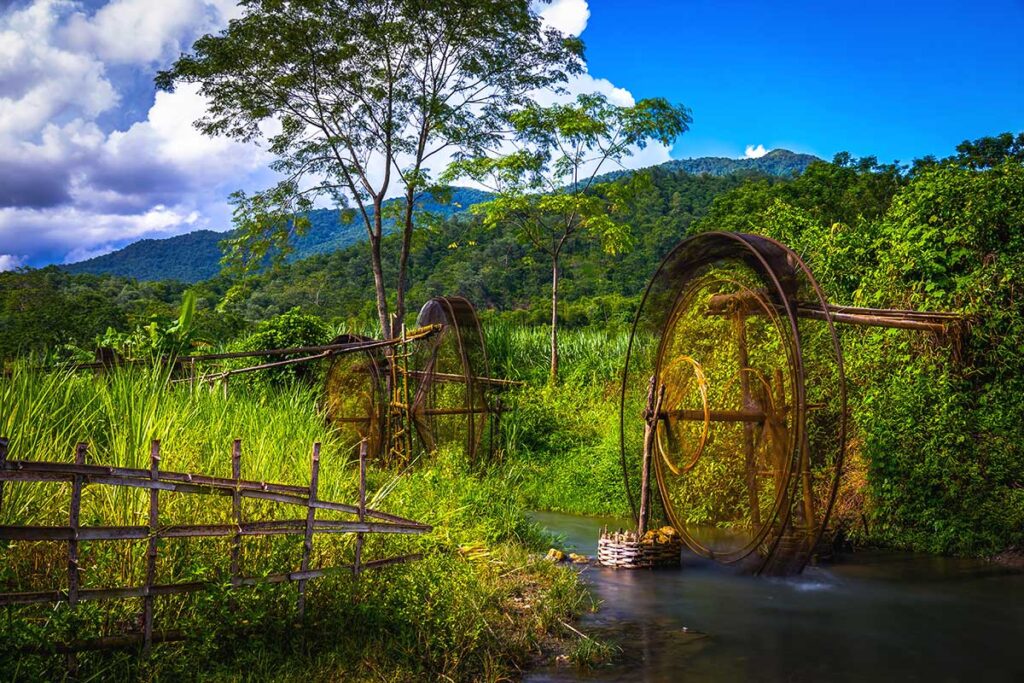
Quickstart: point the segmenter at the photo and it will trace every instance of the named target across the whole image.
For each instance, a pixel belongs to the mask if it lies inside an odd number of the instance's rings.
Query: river
[[[681,570],[633,571],[586,567],[582,574],[602,604],[596,613],[585,616],[577,626],[581,631],[615,642],[623,649],[612,666],[588,672],[556,666],[533,672],[527,681],[675,681],[700,682],[745,681],[783,682],[824,681],[1013,681],[1024,682],[1024,575],[982,561],[876,551],[846,554],[834,565],[807,568],[799,577],[781,579],[740,576],[687,553]],[[535,518],[550,531],[563,537],[565,549],[594,556],[601,525],[624,526],[622,521],[535,512]]]

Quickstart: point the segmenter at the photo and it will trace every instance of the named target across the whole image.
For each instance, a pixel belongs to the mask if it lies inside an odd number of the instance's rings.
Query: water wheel
[[[353,456],[357,453],[358,444],[365,438],[368,442],[368,452],[373,455],[380,453],[384,440],[384,373],[387,363],[380,349],[368,349],[330,356],[326,372],[322,405],[327,422],[335,428],[345,446],[350,448]],[[336,338],[331,344],[349,344],[373,341],[367,337],[345,334]]]
[[[666,257],[647,288],[634,322],[623,378],[620,417],[621,449],[627,485],[642,444],[644,422],[642,416],[651,376],[666,389],[656,428],[652,458],[660,496],[667,517],[693,552],[722,563],[737,565],[749,571],[782,574],[798,572],[813,554],[824,530],[835,497],[846,441],[846,401],[841,348],[826,301],[808,268],[794,252],[776,241],[758,236],[730,233],[706,233],[684,240]]]
[[[415,380],[411,403],[415,432],[428,452],[451,444],[461,444],[470,462],[476,464],[488,419],[488,406],[483,385],[477,378],[490,376],[485,343],[479,319],[471,303],[463,297],[436,297],[427,302],[420,311],[416,323],[420,327],[435,324],[442,325],[441,332],[420,343],[413,354],[415,372],[409,373]]]

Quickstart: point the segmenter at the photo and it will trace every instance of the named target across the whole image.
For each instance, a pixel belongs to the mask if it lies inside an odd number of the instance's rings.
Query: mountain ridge
[[[220,242],[232,235],[232,231],[219,232],[205,229],[165,238],[148,238],[137,241],[109,253],[82,261],[61,266],[66,272],[117,275],[145,281],[172,279],[187,283],[194,283],[214,277],[220,270]],[[740,173],[762,174],[784,177],[800,174],[819,157],[780,149],[775,149],[758,158],[699,157],[673,160],[651,167],[693,175],[723,176]],[[366,232],[359,221],[346,222],[339,220],[337,209],[315,209],[309,213],[311,225],[307,233],[296,241],[295,250],[289,260],[299,260],[313,255],[330,253],[364,240]],[[490,193],[471,188],[453,187],[448,202],[429,197],[419,203],[420,210],[446,218],[490,198]],[[636,172],[630,169],[600,175],[600,181],[609,181]],[[384,228],[388,232],[394,226],[391,220]],[[391,204],[399,200],[389,200],[384,204]]]

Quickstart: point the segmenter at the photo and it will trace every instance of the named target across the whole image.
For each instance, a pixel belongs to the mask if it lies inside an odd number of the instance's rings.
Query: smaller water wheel
[[[451,444],[461,444],[471,464],[477,462],[483,437],[488,424],[489,409],[481,377],[489,377],[489,369],[483,332],[476,311],[467,299],[460,297],[436,297],[427,302],[420,311],[416,323],[421,327],[438,324],[442,326],[441,332],[419,344],[412,355],[414,371],[407,372],[415,389],[411,393],[411,415],[417,437],[428,452]]]
[[[355,453],[359,443],[366,438],[368,442],[368,452],[372,454],[380,453],[384,442],[384,375],[387,363],[380,348],[375,348],[330,356],[324,384],[323,409],[328,423],[333,426],[340,436],[343,443]],[[354,344],[374,341],[366,337],[346,334],[336,338],[331,344]]]

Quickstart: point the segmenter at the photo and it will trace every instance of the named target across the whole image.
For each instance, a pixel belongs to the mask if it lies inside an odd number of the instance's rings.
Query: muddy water
[[[825,567],[809,567],[801,576],[789,579],[769,579],[734,575],[713,564],[685,554],[683,570],[631,571],[586,568],[583,575],[602,603],[598,612],[583,619],[579,629],[617,642],[623,650],[613,666],[587,673],[556,667],[532,673],[528,681],[805,681],[1015,681],[1024,682],[1024,574],[1010,572],[984,562],[898,553],[870,552],[844,556],[841,562]],[[564,546],[594,556],[600,525],[623,526],[624,522],[537,512],[535,518],[551,531],[564,537]]]

